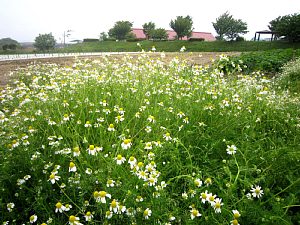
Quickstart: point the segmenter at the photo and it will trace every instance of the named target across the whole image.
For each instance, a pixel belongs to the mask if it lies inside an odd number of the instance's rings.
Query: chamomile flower
[[[106,186],[109,187],[114,187],[115,185],[115,181],[111,179],[107,180]]]
[[[151,115],[149,115],[147,119],[149,122],[155,123],[155,117]]]
[[[8,203],[7,205],[7,209],[9,212],[13,212],[12,211],[15,206],[15,204],[13,203]]]
[[[114,198],[110,204],[110,211],[114,211],[112,212],[117,213],[119,209],[119,204]]]
[[[180,50],[180,52],[182,52],[186,51],[186,47],[184,46],[182,46]]]
[[[206,178],[204,182],[206,185],[207,186],[211,185],[212,183],[212,179],[210,178]]]
[[[90,211],[86,212],[86,214],[84,216],[86,221],[89,222],[92,220],[93,216],[91,212]]]
[[[65,211],[70,211],[72,207],[72,205],[68,204],[66,204],[65,207]]]
[[[150,142],[146,142],[145,145],[144,149],[149,150],[153,149],[152,148],[152,143]]]
[[[69,167],[69,172],[76,172],[77,169],[75,163],[74,162],[70,162]]]
[[[78,221],[80,221],[79,217],[77,217],[73,215],[72,214],[69,218],[69,225],[84,225]]]
[[[115,156],[115,159],[118,165],[119,165],[123,164],[126,160],[126,158],[119,154],[118,154],[116,158]]]
[[[136,158],[134,156],[130,156],[132,157],[129,157],[128,162],[130,164],[130,168],[132,169],[136,166],[137,162]]]
[[[90,121],[86,121],[85,125],[83,126],[87,128],[88,128],[92,127],[92,123],[91,125]]]
[[[130,148],[132,145],[131,139],[124,139],[121,145],[122,149],[126,150]]]
[[[77,146],[73,148],[73,155],[74,157],[78,157],[80,154],[80,148]]]
[[[50,175],[48,180],[53,184],[60,179],[60,176],[56,175],[57,172],[52,172]]]
[[[215,211],[215,213],[221,213],[221,207],[223,204],[221,201],[223,200],[219,198],[216,198],[212,206],[213,206],[213,207]]]
[[[36,222],[38,217],[36,215],[32,215],[32,217],[31,215],[29,219],[31,224]]]
[[[172,139],[172,137],[171,137],[169,132],[166,133],[162,136],[164,137],[166,141],[171,141]]]
[[[211,193],[210,192],[207,196],[208,201],[211,205],[212,207],[215,203],[216,195],[214,195]]]
[[[110,124],[107,129],[109,131],[115,131],[115,129],[113,124]]]
[[[194,181],[195,186],[197,187],[201,187],[202,185],[202,181],[198,178],[197,177]]]
[[[231,221],[230,224],[231,225],[239,225],[239,224],[237,219],[235,219]]]
[[[198,217],[202,216],[198,210],[196,208],[192,207],[191,208],[193,209],[190,210],[191,214],[191,219],[193,220],[197,217]]]
[[[115,117],[115,122],[118,123],[124,121],[124,115],[119,115]]]
[[[152,130],[151,126],[146,126],[145,131],[148,133],[150,133]]]
[[[206,189],[204,193],[203,191],[200,195],[201,202],[204,204],[207,202],[205,201],[209,201],[208,200],[209,195],[207,190]]]
[[[89,145],[89,146],[88,150],[87,148],[88,154],[93,155],[93,156],[97,154],[97,150],[94,145]]]
[[[85,171],[86,174],[91,175],[92,173],[93,172],[91,168],[87,168]]]
[[[150,215],[151,217],[152,211],[148,208],[144,210],[143,215],[145,219],[149,219]]]
[[[229,145],[231,146],[227,145],[227,150],[226,148],[227,154],[232,155],[234,155],[236,153],[237,147],[234,145]]]
[[[64,205],[60,202],[57,202],[55,206],[56,206],[55,213],[59,213],[57,212],[62,213],[63,213],[64,210],[65,212],[65,206],[62,206]]]
[[[259,198],[262,197],[263,193],[264,195],[263,191],[260,186],[256,185],[255,187],[251,186],[251,190],[250,191],[252,192],[252,196],[255,198]]]
[[[105,216],[107,219],[111,219],[113,215],[114,214],[110,211],[106,211]]]
[[[232,210],[233,215],[235,219],[238,219],[241,215],[238,210]]]
[[[97,202],[107,203],[106,202],[106,197],[109,198],[111,198],[111,195],[108,193],[104,191],[99,191],[101,192],[95,191],[93,194],[96,201]]]

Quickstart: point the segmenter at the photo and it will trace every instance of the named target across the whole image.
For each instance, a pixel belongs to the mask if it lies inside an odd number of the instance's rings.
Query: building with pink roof
[[[206,41],[215,41],[216,39],[211,33],[207,32],[192,32],[192,34],[190,38],[187,38],[186,36],[182,38],[182,40],[197,39],[203,38]],[[132,32],[136,37],[138,39],[146,39],[146,35],[144,34],[143,29],[139,28],[134,28],[133,27]],[[168,40],[175,40],[176,38],[176,32],[172,30],[166,30],[166,31],[168,35]]]

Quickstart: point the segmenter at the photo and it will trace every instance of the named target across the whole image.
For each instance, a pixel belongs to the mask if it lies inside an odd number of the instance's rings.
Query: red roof
[[[202,38],[206,41],[214,41],[216,40],[214,36],[210,33],[206,32],[192,32],[192,34],[190,38],[185,37],[184,36],[182,40],[187,40],[191,38]],[[146,39],[146,37],[143,31],[143,29],[139,28],[133,28],[132,31],[133,34],[135,34],[136,38],[141,39]],[[166,30],[168,35],[168,40],[172,40],[176,39],[176,32],[172,30]]]

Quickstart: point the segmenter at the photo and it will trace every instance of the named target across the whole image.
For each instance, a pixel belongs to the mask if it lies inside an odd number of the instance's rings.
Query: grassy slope
[[[214,51],[218,52],[233,51],[253,51],[273,49],[292,48],[300,48],[300,43],[296,43],[276,42],[254,42],[250,41],[244,42],[198,42],[176,41],[171,41],[167,42],[163,41],[157,42],[148,41],[144,41],[140,42],[142,47],[146,51],[151,50],[152,46],[155,46],[158,52],[159,51],[174,52],[179,51],[182,46],[186,47],[187,51],[196,52],[210,52]],[[118,42],[108,41],[106,42],[83,43],[70,46],[62,51],[73,52],[86,51],[97,52],[95,51],[111,52],[118,51],[116,52],[131,51],[140,51],[141,49],[137,46],[137,42]]]
[[[296,48],[300,48],[300,43],[274,42],[255,42],[251,41],[239,42],[223,42],[219,41],[211,42],[199,42],[177,41],[159,41],[155,42],[151,41],[143,41],[139,42],[144,50],[147,51],[151,50],[152,46],[156,47],[157,51],[174,52],[178,52],[182,46],[186,47],[187,51],[192,52],[219,52],[238,51],[240,52],[251,51],[268,50],[273,49]],[[71,45],[63,49],[56,49],[52,52],[136,52],[141,50],[141,48],[137,46],[137,42],[124,42],[107,41],[103,42],[99,42],[83,43],[79,44]],[[4,51],[0,50],[0,54],[20,54],[24,53],[28,54],[30,52],[23,50],[19,50],[13,51]]]

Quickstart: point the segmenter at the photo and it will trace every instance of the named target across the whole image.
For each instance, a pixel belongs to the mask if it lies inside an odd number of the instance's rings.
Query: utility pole
[[[65,48],[65,38],[70,36],[71,34],[69,33],[73,31],[71,30],[66,30],[68,31],[64,31],[63,38],[63,45]]]

